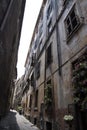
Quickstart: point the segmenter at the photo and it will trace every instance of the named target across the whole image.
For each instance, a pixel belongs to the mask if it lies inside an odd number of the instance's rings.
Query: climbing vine
[[[80,57],[73,65],[73,73],[72,80],[74,88],[74,93],[73,94],[74,98],[74,102],[79,106],[81,110],[84,110],[86,108],[87,100],[87,54],[86,53]]]
[[[45,108],[47,109],[52,106],[52,88],[51,84],[47,84],[47,86],[45,88],[45,94],[44,98]]]

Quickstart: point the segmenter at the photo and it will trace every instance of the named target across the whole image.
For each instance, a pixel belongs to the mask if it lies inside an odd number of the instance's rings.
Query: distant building
[[[13,99],[13,105],[14,109],[16,109],[17,111],[18,106],[21,106],[22,95],[23,93],[24,82],[23,77],[24,79],[24,75],[16,81],[15,82],[15,87]]]
[[[21,29],[23,17],[25,4],[25,0],[0,0],[0,117],[6,114],[7,111],[9,110],[10,104],[11,99],[10,98],[12,93],[14,89],[14,79],[16,79],[17,75],[17,67],[16,69],[17,58],[19,42],[20,39]]]
[[[42,6],[39,14],[33,34],[31,41],[30,46],[25,65],[25,71],[24,82],[28,84],[24,88],[22,100],[22,104],[24,104],[24,112],[31,122],[38,126],[42,130],[67,130],[69,126],[65,123],[64,118],[65,115],[69,114],[73,115],[74,119],[72,126],[74,130],[85,130],[87,127],[87,111],[86,113],[87,107],[87,91],[86,87],[87,75],[87,9],[86,11],[87,4],[87,0],[43,0]]]

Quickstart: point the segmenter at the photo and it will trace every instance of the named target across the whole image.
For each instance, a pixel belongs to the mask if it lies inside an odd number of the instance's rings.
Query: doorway
[[[52,130],[52,123],[50,122],[46,122],[46,130]]]

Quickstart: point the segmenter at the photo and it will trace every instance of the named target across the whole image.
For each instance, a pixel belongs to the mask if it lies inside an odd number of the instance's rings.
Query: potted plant
[[[67,114],[69,115],[65,115],[63,119],[64,119],[64,120],[69,126],[69,130],[71,130],[72,125],[74,118],[71,114]]]

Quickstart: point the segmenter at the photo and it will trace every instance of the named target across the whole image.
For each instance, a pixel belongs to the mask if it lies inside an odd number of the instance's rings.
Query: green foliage
[[[51,84],[47,84],[46,89],[45,87],[45,92],[44,101],[45,105],[47,108],[52,105],[52,88]]]
[[[85,108],[86,103],[87,105],[87,54],[85,55],[83,55],[82,59],[80,58],[77,63],[74,64],[73,71],[73,76],[72,80],[74,88],[74,95],[73,93],[74,97],[74,102],[78,104],[78,105],[81,109],[82,110],[86,109]]]
[[[18,111],[22,110],[22,108],[23,107],[19,106],[17,108]]]

